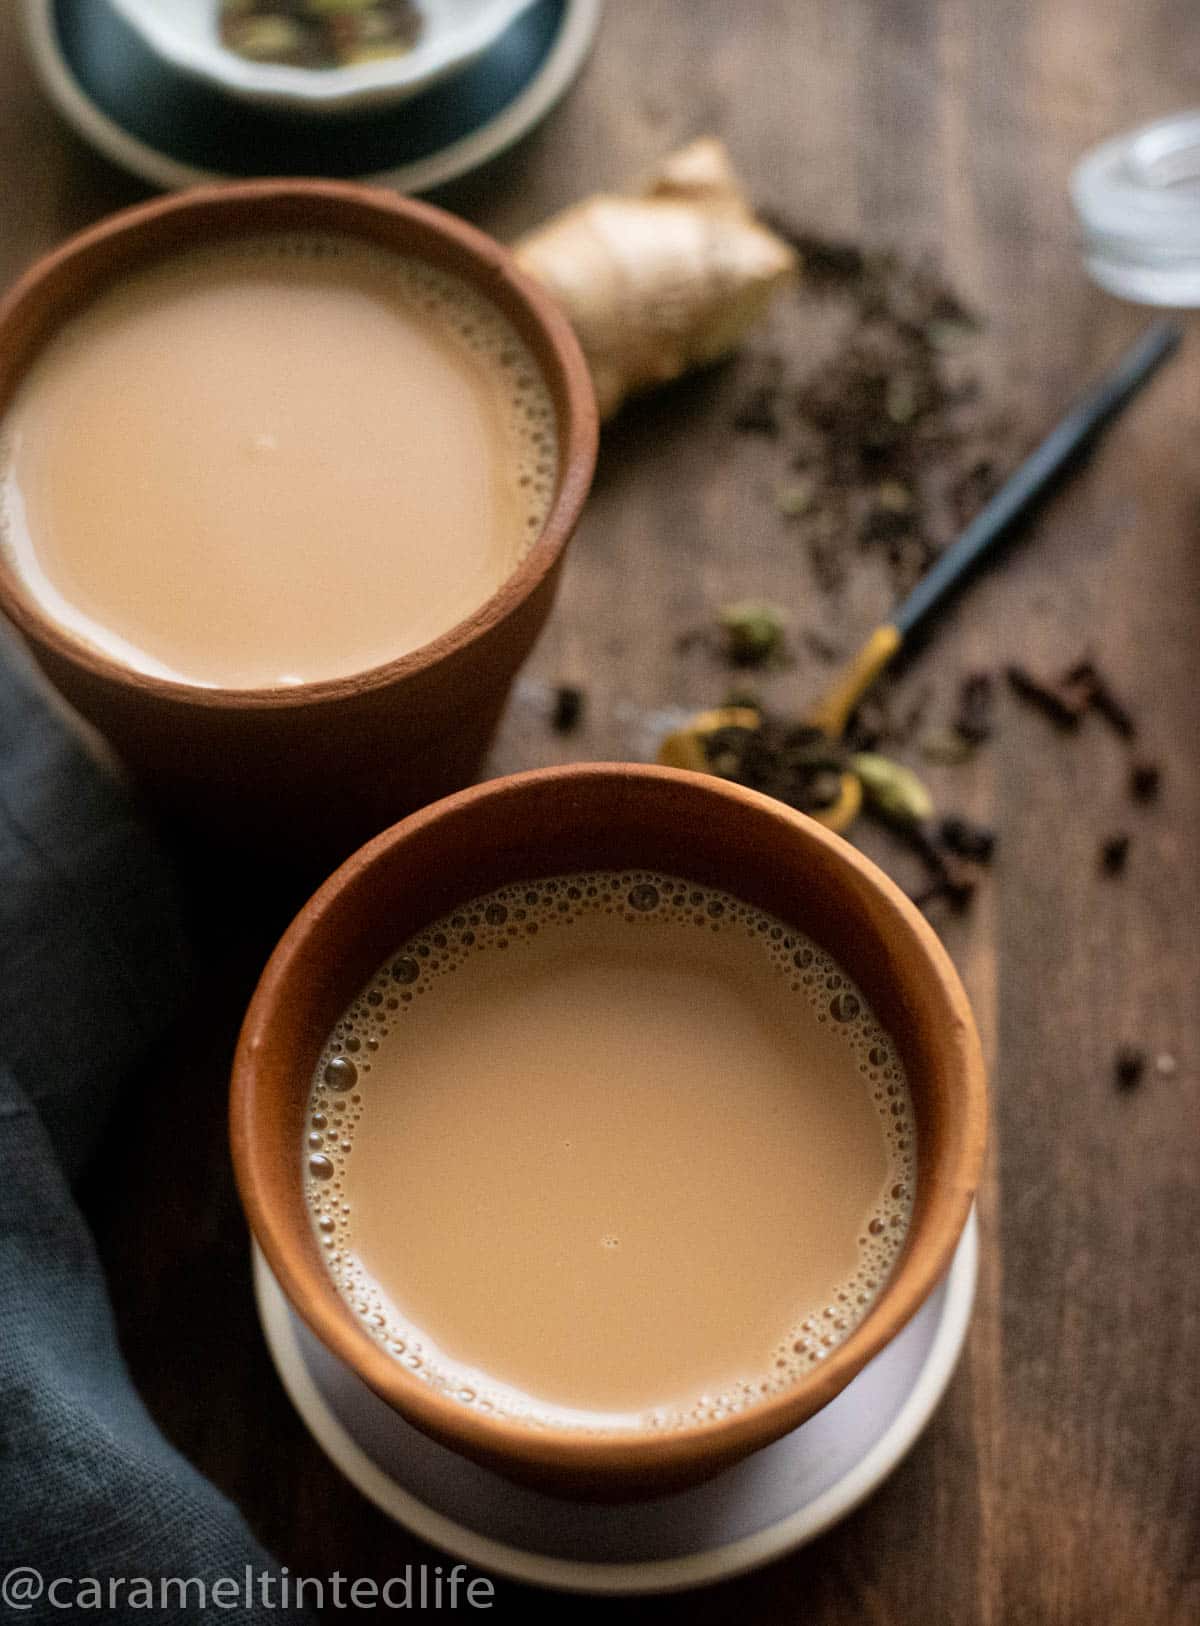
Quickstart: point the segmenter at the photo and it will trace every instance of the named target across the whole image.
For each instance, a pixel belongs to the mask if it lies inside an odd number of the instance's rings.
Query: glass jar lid
[[[1177,307],[1200,306],[1200,110],[1170,116],[1108,141],[1086,154],[1072,177],[1072,196],[1084,231],[1087,266],[1094,279],[1110,291],[1138,302]]]

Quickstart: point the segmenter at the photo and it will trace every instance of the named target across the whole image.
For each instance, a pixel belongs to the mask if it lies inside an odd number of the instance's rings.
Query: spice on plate
[[[413,0],[221,0],[219,30],[222,43],[234,52],[255,61],[312,69],[338,68],[396,56],[410,51],[421,34],[422,18]]]

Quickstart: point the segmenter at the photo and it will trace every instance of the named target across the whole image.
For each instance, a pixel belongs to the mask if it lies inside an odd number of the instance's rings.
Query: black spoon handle
[[[917,584],[890,619],[902,636],[908,636],[961,583],[970,571],[1007,532],[1047,492],[1074,457],[1091,443],[1180,345],[1183,329],[1176,323],[1163,321],[1153,324],[1126,353],[1107,376],[1080,398],[1036,450],[1026,459]]]

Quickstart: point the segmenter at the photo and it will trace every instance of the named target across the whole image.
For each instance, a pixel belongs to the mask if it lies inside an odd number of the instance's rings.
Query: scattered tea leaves
[[[821,591],[837,595],[845,584],[857,550],[879,556],[898,595],[909,588],[991,493],[1008,457],[1009,428],[984,396],[978,377],[964,370],[964,356],[981,327],[929,262],[822,236],[767,211],[763,217],[794,247],[801,261],[796,320],[828,316],[827,330],[837,336],[835,348],[812,367],[807,345],[797,347],[806,359],[801,365],[779,351],[754,358],[754,373],[733,418],[734,429],[776,439],[801,480],[780,485],[776,505],[800,538]]]

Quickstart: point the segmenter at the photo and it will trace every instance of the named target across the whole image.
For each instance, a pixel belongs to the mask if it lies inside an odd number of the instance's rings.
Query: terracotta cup
[[[703,1479],[795,1428],[832,1399],[913,1315],[946,1271],[965,1222],[981,1167],[986,1129],[985,1076],[973,1018],[956,973],[932,929],[896,886],[845,841],[772,799],[704,776],[656,767],[600,764],[541,770],[486,783],[431,806],[385,832],[350,858],[301,911],[271,958],[246,1017],[234,1065],[231,1106],[232,1145],[239,1190],[255,1237],[290,1303],[327,1347],[407,1420],[453,1449],[512,1478],[571,1496],[609,1500],[650,1496]],[[496,1420],[436,1391],[395,1361],[359,1327],[324,1268],[305,1206],[302,1169],[307,1097],[319,1054],[337,1019],[385,959],[410,935],[456,906],[508,882],[566,872],[632,866],[670,873],[729,890],[808,932],[855,978],[902,1052],[913,1094],[917,1127],[917,1180],[911,1229],[893,1273],[863,1322],[827,1360],[784,1392],[732,1416],[667,1432],[586,1433]]]
[[[0,555],[0,608],[16,624],[56,688],[103,734],[155,798],[211,832],[272,855],[283,851],[339,857],[406,811],[471,781],[488,747],[513,678],[550,612],[565,547],[578,519],[593,471],[597,433],[594,399],[585,362],[563,315],[498,244],[452,215],[379,189],[324,181],[269,181],[189,191],[115,214],[35,263],[0,305],[0,413],[36,352],[67,318],[132,269],[193,245],[264,232],[315,231],[348,234],[448,268],[479,288],[506,314],[528,343],[554,398],[560,467],[557,488],[542,534],[517,569],[473,615],[426,646],[386,664],[351,676],[284,688],[245,690],[203,689],[138,673],[89,647],[44,615]]]

